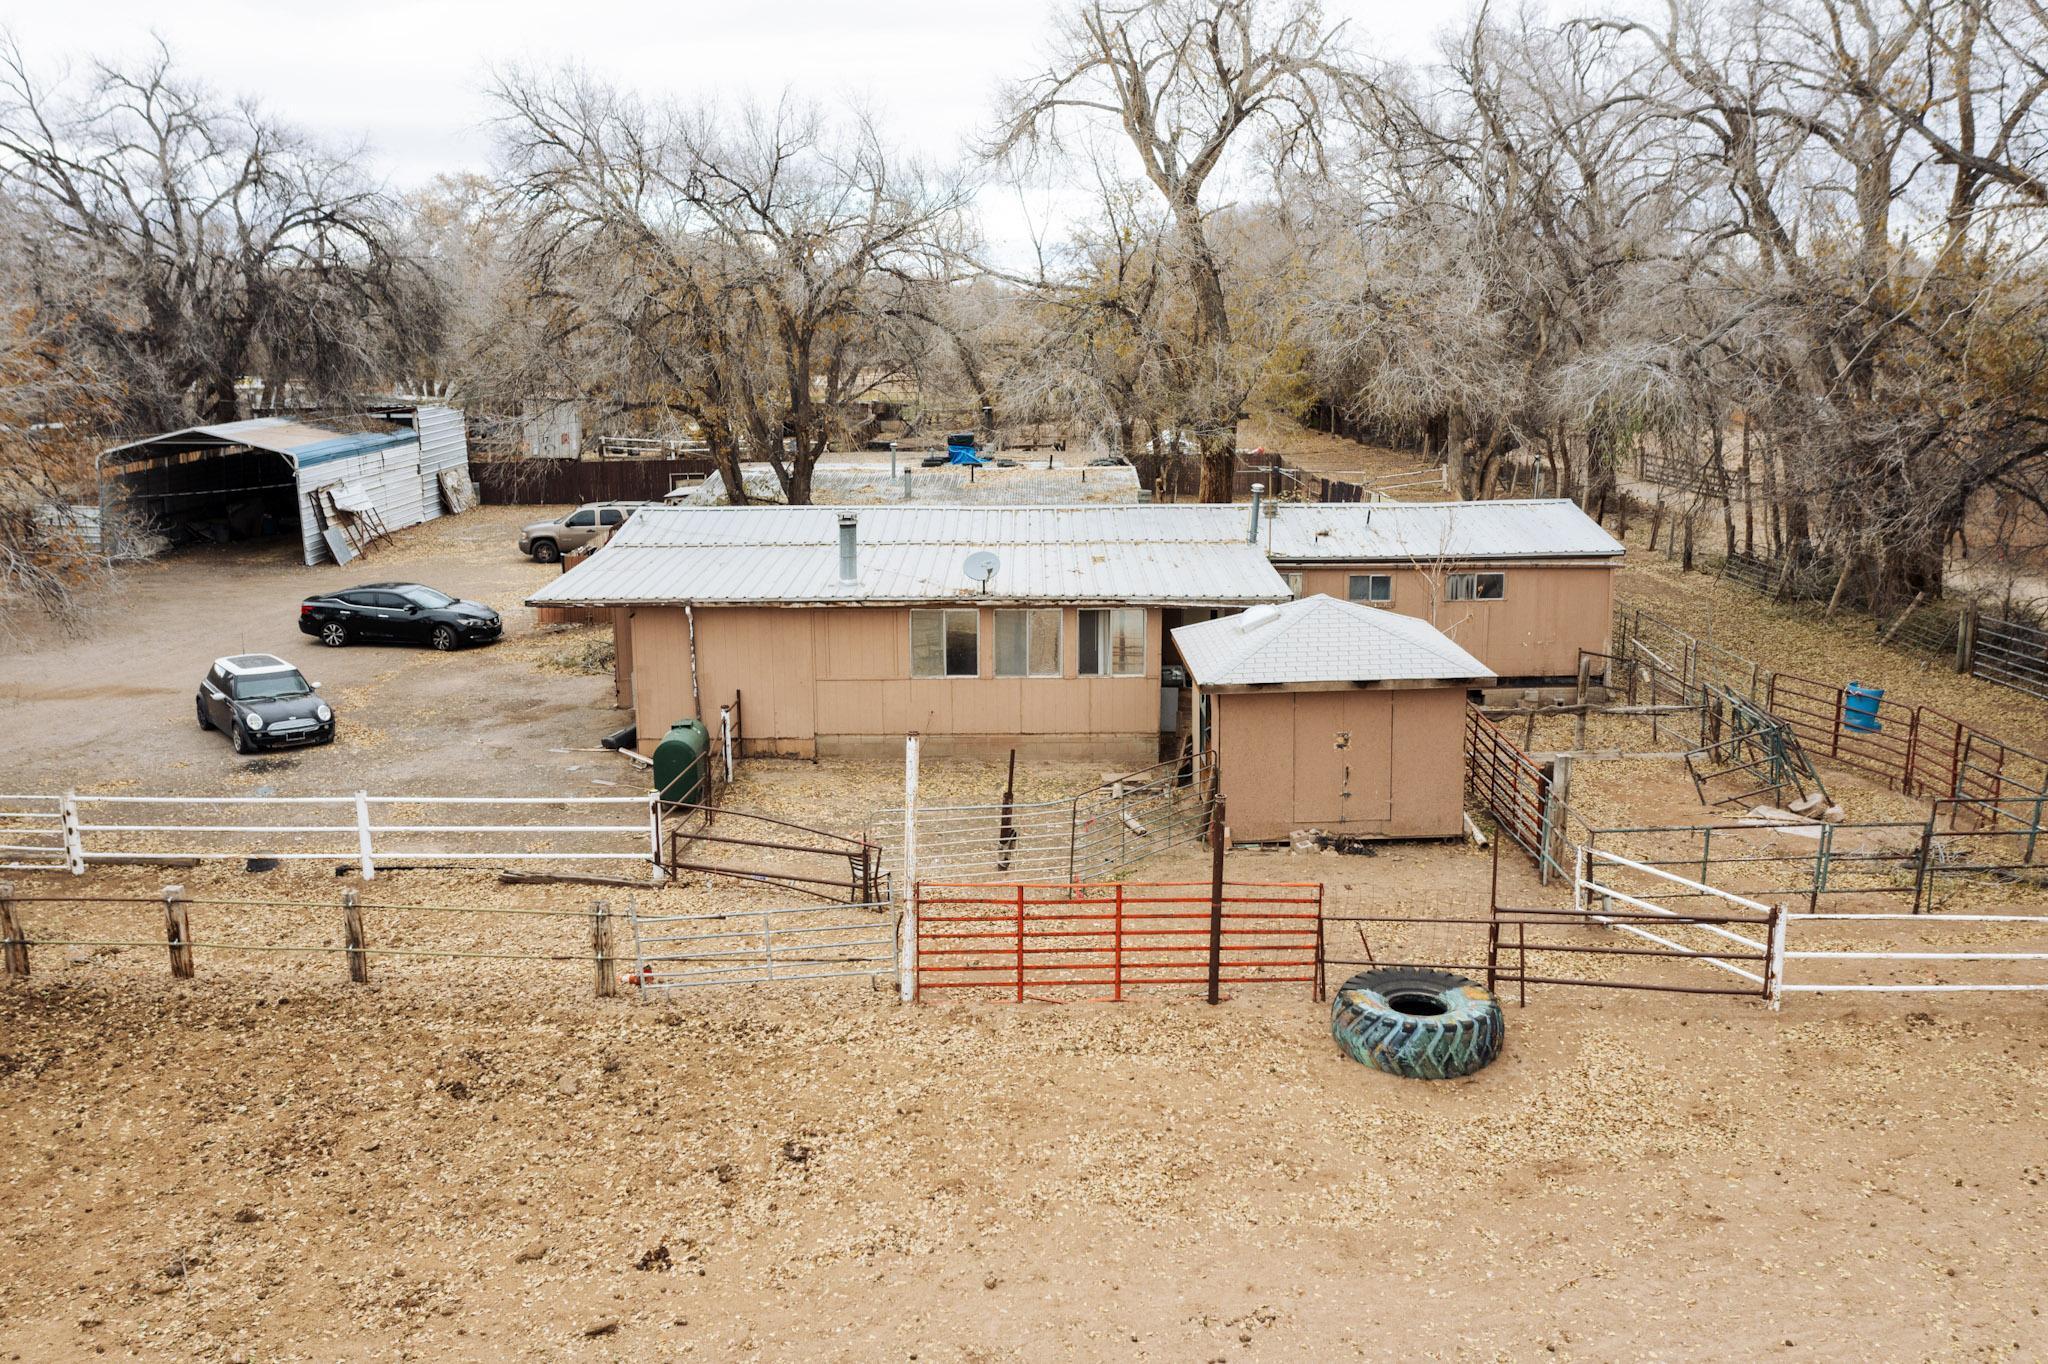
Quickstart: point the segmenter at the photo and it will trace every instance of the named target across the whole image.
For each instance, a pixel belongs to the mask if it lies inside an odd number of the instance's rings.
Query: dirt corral
[[[2027,1358],[2039,1343],[2048,1061],[2036,1007],[1995,1005],[1933,1013],[1826,1007],[1771,1017],[1754,1005],[1549,997],[1512,1015],[1505,1058],[1466,1082],[1400,1082],[1344,1060],[1326,1038],[1326,1009],[1290,992],[1205,1007],[1182,998],[1116,1005],[899,1007],[861,988],[735,992],[652,1008],[588,1001],[582,980],[540,974],[516,986],[399,978],[364,988],[246,976],[179,984],[66,970],[3,991],[6,1149],[0,1211],[11,1351],[20,1358],[659,1358],[923,1359],[1424,1357],[1978,1359]]]

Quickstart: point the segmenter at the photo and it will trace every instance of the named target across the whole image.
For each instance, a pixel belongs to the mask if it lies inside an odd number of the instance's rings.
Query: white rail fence
[[[1915,913],[1789,912],[1602,849],[1581,847],[1577,851],[1574,905],[1593,919],[1758,985],[1775,1010],[1786,994],[1881,993],[2048,992],[2048,915]],[[1684,924],[1688,942],[1626,922],[1604,920],[1598,911],[1619,902],[1636,911],[1677,919],[1683,916],[1652,899],[1660,883],[1693,897],[1710,897],[1729,909],[1766,914],[1760,938],[1720,924]],[[1746,958],[1762,957],[1762,973],[1734,964],[1693,934],[1738,946]],[[1842,941],[1876,932],[1883,937],[1846,947]],[[1630,875],[1632,889],[1619,886],[1617,872]]]
[[[368,881],[381,866],[435,863],[640,862],[660,870],[660,817],[650,796],[517,797],[382,795],[358,792],[342,796],[172,796],[126,795],[0,796],[0,865],[17,870],[65,870],[81,876],[90,865],[201,860],[352,861]]]

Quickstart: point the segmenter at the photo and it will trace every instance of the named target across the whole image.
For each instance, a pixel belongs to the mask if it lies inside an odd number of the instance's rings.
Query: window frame
[[[1120,607],[1080,608],[1077,614],[1077,676],[1109,678],[1116,677],[1143,677],[1148,675],[1149,655],[1149,621],[1146,608]],[[1137,617],[1137,665],[1136,669],[1120,670],[1115,667],[1116,618],[1120,613]],[[1102,638],[1097,643],[1097,671],[1086,671],[1087,620],[1091,614],[1104,617]]]
[[[1064,676],[1064,611],[1058,607],[1017,607],[994,609],[994,655],[992,661],[994,676],[1000,678],[1058,678]],[[1053,656],[1050,671],[1033,671],[1031,665],[1032,653],[1032,624],[1047,619],[1051,621],[1053,632]],[[1005,621],[1020,619],[1024,632],[1022,646],[1024,670],[1019,672],[1005,671],[1003,665],[1004,642],[1003,635]]]
[[[1391,606],[1393,599],[1393,574],[1381,572],[1347,574],[1346,600],[1352,603],[1371,606]],[[1368,596],[1356,595],[1355,585],[1362,581],[1368,585]],[[1371,586],[1376,583],[1385,587],[1384,596],[1370,596]]]
[[[909,613],[909,652],[910,676],[916,680],[952,680],[977,678],[981,675],[980,638],[980,608],[937,607],[933,608],[912,608]],[[972,619],[974,632],[973,671],[953,672],[950,667],[950,620],[954,616],[966,616]],[[939,673],[921,672],[918,667],[917,633],[920,617],[938,616],[940,662],[943,670]]]
[[[1448,576],[1446,583],[1446,600],[1456,602],[1496,602],[1505,600],[1505,571],[1485,571],[1473,570],[1453,573]],[[1498,591],[1492,595],[1486,595],[1482,589],[1482,582],[1486,579],[1498,580]]]
[[[1301,572],[1285,572],[1282,576],[1288,587],[1293,598],[1298,600],[1304,595],[1305,587],[1305,575]]]

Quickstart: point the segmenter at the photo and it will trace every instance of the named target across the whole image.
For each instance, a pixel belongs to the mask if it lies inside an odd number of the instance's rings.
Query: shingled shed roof
[[[1240,614],[1174,629],[1173,638],[1196,683],[1206,689],[1317,684],[1428,681],[1482,683],[1494,680],[1492,670],[1426,622],[1319,594],[1277,606],[1258,607]]]

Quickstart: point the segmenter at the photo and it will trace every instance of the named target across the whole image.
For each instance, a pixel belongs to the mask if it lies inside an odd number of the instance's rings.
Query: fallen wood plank
[[[498,881],[507,884],[575,883],[645,889],[650,883],[646,880],[587,873],[565,872],[552,873],[507,870],[498,872]]]

